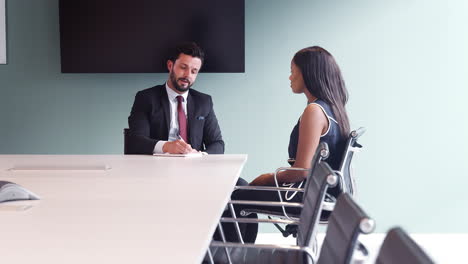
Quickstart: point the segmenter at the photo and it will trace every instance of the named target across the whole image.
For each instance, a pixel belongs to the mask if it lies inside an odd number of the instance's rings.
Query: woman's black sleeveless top
[[[339,126],[335,118],[332,110],[330,106],[325,102],[318,99],[310,104],[316,104],[320,106],[326,115],[328,119],[329,127],[325,134],[321,135],[320,142],[326,142],[329,148],[330,154],[326,161],[330,165],[333,170],[338,170],[340,165],[346,143],[346,137],[342,136]],[[288,150],[290,159],[295,159],[298,147],[299,133],[299,129],[301,118],[291,132]]]

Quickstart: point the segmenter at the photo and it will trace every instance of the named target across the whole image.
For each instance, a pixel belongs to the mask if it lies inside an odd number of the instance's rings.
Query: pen
[[[180,141],[181,140],[185,143],[186,143],[184,139],[179,135],[181,134],[178,134],[177,137]],[[208,153],[206,152],[196,151],[203,154],[201,155],[208,155]]]
[[[177,137],[178,139],[185,143],[186,143],[184,139],[182,138],[180,134],[178,134]],[[187,153],[189,153],[188,151]],[[190,149],[191,149],[191,148],[190,147]]]
[[[183,141],[184,142],[186,141],[179,135],[181,134],[178,134],[177,137],[178,139]]]

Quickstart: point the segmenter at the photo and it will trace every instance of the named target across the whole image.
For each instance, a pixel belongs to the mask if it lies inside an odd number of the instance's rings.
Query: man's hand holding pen
[[[175,154],[185,154],[193,152],[197,152],[197,150],[193,149],[192,149],[191,145],[185,142],[182,137],[178,136],[179,140],[171,141],[167,142],[164,144],[162,149],[164,153]]]

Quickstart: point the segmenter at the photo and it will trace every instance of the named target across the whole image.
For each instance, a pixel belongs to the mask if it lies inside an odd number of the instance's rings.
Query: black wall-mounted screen
[[[59,0],[60,25],[61,67],[63,73],[142,73],[167,72],[166,63],[168,51],[178,43],[186,41],[193,41],[199,44],[206,53],[205,62],[202,68],[202,72],[245,72],[245,48],[244,13],[245,5],[244,0],[95,0]]]

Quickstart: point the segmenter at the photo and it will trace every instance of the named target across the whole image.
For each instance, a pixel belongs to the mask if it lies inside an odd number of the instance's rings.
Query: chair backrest
[[[303,207],[300,216],[300,222],[298,226],[297,245],[302,246],[311,247],[312,243],[312,240],[315,236],[323,204],[323,201],[328,187],[333,186],[337,183],[338,180],[336,175],[329,165],[324,161],[316,164],[313,170],[312,176],[307,179],[308,182],[306,192],[307,193],[303,198]]]
[[[342,193],[338,198],[334,209],[329,219],[328,227],[326,233],[319,256],[317,264],[324,263],[335,263],[346,264],[351,262],[355,249],[358,243],[357,239],[360,234],[363,233],[367,234],[372,232],[375,226],[373,220],[368,217],[366,213],[362,210],[348,193]]]
[[[124,154],[130,154],[128,153],[128,149],[127,145],[129,140],[128,141],[129,131],[130,131],[129,128],[125,128],[123,129],[124,139]]]
[[[347,140],[346,145],[341,161],[339,169],[337,172],[342,179],[340,181],[342,192],[347,192],[354,195],[355,191],[355,187],[354,180],[352,173],[351,165],[353,157],[355,152],[363,147],[357,141],[362,134],[366,131],[364,127],[361,127],[351,132],[350,133]]]
[[[309,189],[308,187],[308,183],[309,185],[308,179],[314,177],[315,173],[315,168],[318,167],[318,164],[323,161],[327,159],[329,155],[329,151],[328,144],[325,142],[321,142],[317,148],[314,154],[313,158],[311,162],[311,170],[307,177],[307,179],[304,186],[305,190],[303,196],[304,198],[307,194]]]
[[[430,264],[434,263],[430,258],[421,248],[415,241],[411,239],[407,233],[400,227],[395,227],[390,230],[387,234],[381,247],[378,255],[376,260],[376,264]]]

